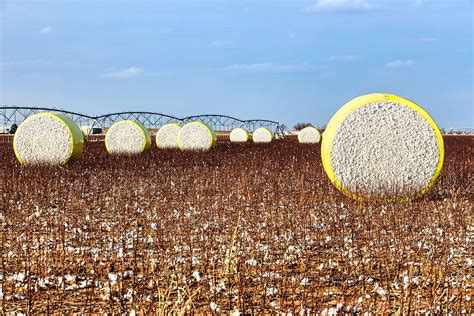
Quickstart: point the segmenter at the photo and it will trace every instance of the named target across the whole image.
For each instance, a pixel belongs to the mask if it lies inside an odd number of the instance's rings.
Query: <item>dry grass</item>
[[[153,149],[137,157],[107,156],[102,143],[88,143],[83,159],[62,168],[19,168],[9,145],[0,145],[0,155],[5,158],[0,168],[0,244],[0,313],[92,312],[177,314],[238,311],[242,314],[354,311],[411,313],[429,311],[437,313],[472,313],[474,228],[473,219],[474,148],[472,137],[448,137],[446,141],[446,162],[439,182],[430,193],[422,198],[408,204],[359,203],[346,199],[333,188],[322,170],[319,145],[301,145],[289,140],[264,145],[244,144],[222,144],[208,153],[185,153]]]

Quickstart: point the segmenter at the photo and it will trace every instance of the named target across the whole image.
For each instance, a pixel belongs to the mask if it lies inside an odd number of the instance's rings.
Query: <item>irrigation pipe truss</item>
[[[281,134],[284,130],[283,125],[275,121],[263,119],[242,120],[231,116],[211,114],[206,114],[191,116],[180,118],[160,113],[152,112],[119,112],[96,116],[87,115],[75,112],[52,108],[40,107],[6,106],[0,106],[0,128],[8,128],[13,124],[19,124],[27,117],[34,114],[44,112],[62,113],[68,116],[80,126],[89,126],[92,133],[93,128],[106,128],[110,126],[115,122],[128,119],[142,123],[148,128],[158,128],[169,123],[174,123],[183,124],[194,121],[200,121],[205,123],[217,131],[229,131],[237,127],[241,127],[251,132],[260,127],[266,127],[276,134]]]

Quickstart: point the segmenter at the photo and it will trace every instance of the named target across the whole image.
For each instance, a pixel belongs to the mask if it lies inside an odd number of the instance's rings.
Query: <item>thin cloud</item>
[[[210,43],[209,46],[215,48],[223,48],[232,47],[234,42],[228,41],[217,40]]]
[[[268,62],[266,63],[242,64],[237,64],[224,67],[222,70],[227,72],[246,73],[280,73],[303,72],[311,72],[317,70],[314,66],[307,64],[277,64]]]
[[[422,0],[414,0],[414,4],[416,7],[420,7],[422,6],[424,1]]]
[[[3,67],[14,67],[19,66],[17,67],[28,66],[51,67],[74,67],[82,65],[78,63],[68,62],[56,62],[37,60],[27,60],[25,61],[13,61],[1,62],[0,65]]]
[[[345,55],[336,55],[330,56],[329,61],[334,62],[348,62],[355,61],[360,59],[360,57],[359,55],[351,54],[347,54]]]
[[[132,66],[127,69],[115,72],[111,72],[103,74],[102,75],[103,78],[120,79],[124,79],[138,76],[139,75],[143,72],[141,68],[135,67]]]
[[[414,61],[412,60],[396,60],[388,62],[383,66],[386,68],[405,68],[410,67],[414,65]]]
[[[53,32],[54,30],[55,29],[51,26],[49,25],[45,27],[39,31],[39,33],[44,34],[48,34]]]
[[[393,43],[399,45],[405,45],[409,44],[410,45],[414,44],[419,45],[428,44],[432,44],[436,43],[440,41],[440,38],[432,36],[428,36],[424,37],[419,37],[405,38],[397,39],[393,40]]]
[[[439,38],[433,37],[424,37],[416,39],[416,42],[421,43],[431,43],[439,41]]]
[[[172,29],[168,28],[163,28],[159,30],[159,33],[162,34],[168,34],[172,32]]]
[[[318,0],[317,2],[310,6],[306,8],[306,11],[313,13],[339,13],[362,12],[369,12],[378,10],[382,9],[382,7],[365,0]]]

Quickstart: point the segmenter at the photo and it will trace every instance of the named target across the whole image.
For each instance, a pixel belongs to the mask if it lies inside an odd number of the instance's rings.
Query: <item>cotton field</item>
[[[321,146],[317,144],[302,146],[294,139],[275,140],[267,144],[221,142],[209,151],[162,150],[156,146],[136,156],[108,155],[103,143],[85,142],[82,158],[62,167],[35,166],[20,168],[10,144],[0,144],[0,154],[3,159],[0,169],[0,221],[1,233],[0,314],[42,314],[55,312],[86,314],[231,314],[235,315],[270,314],[403,313],[472,314],[474,228],[473,224],[472,197],[474,178],[474,149],[471,137],[449,136],[444,138],[446,151],[443,172],[430,192],[408,203],[358,202],[342,195],[326,176],[321,163]],[[205,146],[211,146],[215,138],[204,130],[202,139]]]

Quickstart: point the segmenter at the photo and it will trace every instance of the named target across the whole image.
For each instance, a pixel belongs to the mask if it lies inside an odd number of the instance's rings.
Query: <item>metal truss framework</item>
[[[80,126],[86,126],[93,128],[105,128],[110,127],[113,123],[123,120],[133,120],[141,123],[148,128],[159,128],[164,125],[170,123],[174,123],[183,124],[194,121],[200,121],[208,125],[213,129],[217,131],[230,131],[235,128],[240,127],[252,133],[256,128],[265,127],[279,135],[283,133],[283,127],[279,122],[262,119],[242,120],[232,117],[224,115],[206,114],[180,118],[160,113],[150,112],[125,112],[113,113],[97,116],[92,116],[84,114],[52,108],[38,107],[0,106],[0,127],[9,127],[13,124],[19,124],[29,116],[38,113],[45,112],[60,113],[68,116]]]

